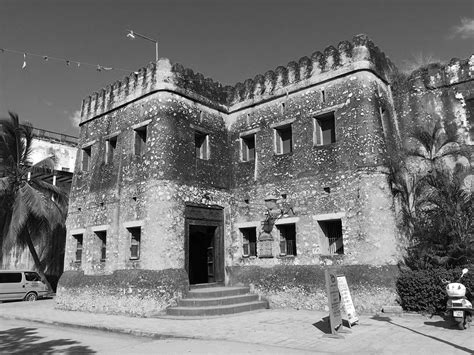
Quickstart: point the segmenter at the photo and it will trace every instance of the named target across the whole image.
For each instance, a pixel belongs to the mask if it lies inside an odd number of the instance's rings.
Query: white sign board
[[[349,325],[351,325],[359,321],[356,312],[351,296],[347,282],[346,277],[344,276],[337,276],[337,282],[339,291],[341,298],[342,304],[348,319]]]

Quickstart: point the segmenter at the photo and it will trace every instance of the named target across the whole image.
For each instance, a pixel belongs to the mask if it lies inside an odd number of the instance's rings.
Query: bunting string
[[[0,48],[0,53],[10,53],[23,55],[23,60],[22,69],[26,69],[27,65],[27,57],[38,57],[47,62],[51,60],[64,63],[65,66],[70,67],[74,65],[77,67],[85,66],[95,68],[97,72],[108,71],[118,71],[130,73],[132,72],[136,73],[136,71],[128,69],[108,66],[98,64],[94,64],[81,61],[74,60],[46,55],[27,52],[4,48]]]

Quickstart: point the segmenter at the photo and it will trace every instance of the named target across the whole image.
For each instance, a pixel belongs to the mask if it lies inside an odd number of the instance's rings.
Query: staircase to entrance
[[[214,316],[239,313],[261,309],[268,308],[268,301],[260,300],[257,295],[250,293],[249,287],[235,287],[225,286],[219,283],[207,283],[203,284],[191,285],[188,293],[186,297],[178,301],[178,306],[167,308],[167,314],[174,316]]]

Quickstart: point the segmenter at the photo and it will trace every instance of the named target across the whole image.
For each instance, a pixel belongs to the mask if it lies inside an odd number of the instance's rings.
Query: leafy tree
[[[20,124],[18,115],[10,112],[10,118],[0,119],[0,159],[5,170],[0,180],[0,199],[2,203],[3,226],[2,237],[2,247],[4,251],[10,250],[13,246],[18,245],[23,248],[28,247],[34,261],[36,269],[51,290],[51,286],[44,275],[45,267],[41,261],[35,248],[35,243],[49,236],[56,227],[64,224],[67,204],[67,195],[57,187],[36,177],[38,173],[52,171],[55,160],[54,155],[32,165],[30,158],[32,151],[33,127],[29,124]]]
[[[438,170],[442,170],[447,168],[447,162],[452,161],[462,156],[469,158],[467,151],[463,147],[462,143],[455,124],[448,124],[444,128],[438,120],[435,125],[430,129],[424,126],[418,126],[411,132],[410,137],[414,142],[416,146],[414,149],[407,149],[407,157],[418,158],[422,163],[426,165],[426,169],[428,174],[432,173]]]
[[[471,192],[464,187],[462,183],[464,177],[468,174],[468,170],[460,164],[454,164],[460,156],[468,156],[462,145],[454,125],[444,128],[437,122],[431,129],[422,126],[415,129],[410,137],[415,144],[415,148],[404,150],[400,156],[396,154],[391,157],[389,166],[390,170],[389,179],[393,194],[399,198],[402,217],[402,222],[409,244],[405,261],[408,266],[414,269],[421,269],[436,266],[453,266],[466,264],[473,261],[473,205]]]

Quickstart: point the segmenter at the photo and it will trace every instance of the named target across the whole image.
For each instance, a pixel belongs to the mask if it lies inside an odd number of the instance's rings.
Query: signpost
[[[342,327],[342,319],[340,307],[341,307],[340,300],[337,278],[337,274],[335,268],[329,268],[325,270],[326,288],[328,300],[330,314],[329,319],[331,334],[324,334],[325,337],[339,338],[343,338],[343,336],[338,334],[338,332]]]
[[[337,282],[339,291],[344,309],[348,319],[349,328],[354,324],[356,324],[359,320],[357,316],[355,308],[352,300],[347,282],[346,277],[340,274],[337,278]]]

